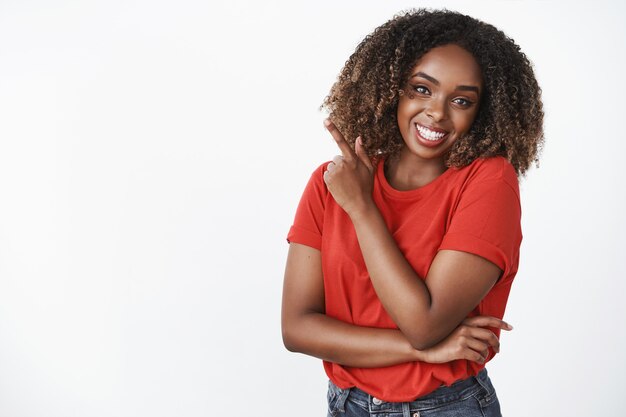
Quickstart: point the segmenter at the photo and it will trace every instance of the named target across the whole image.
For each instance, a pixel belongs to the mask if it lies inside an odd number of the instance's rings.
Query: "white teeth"
[[[445,137],[446,133],[438,132],[433,131],[417,124],[415,125],[418,130],[420,134],[420,135],[429,140],[431,140],[435,141],[441,139],[444,135]]]

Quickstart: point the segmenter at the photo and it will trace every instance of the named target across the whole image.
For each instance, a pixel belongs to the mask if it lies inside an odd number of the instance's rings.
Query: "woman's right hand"
[[[489,347],[492,347],[495,352],[499,352],[500,341],[495,334],[485,327],[498,328],[504,330],[511,330],[512,326],[497,318],[489,316],[478,316],[466,319],[447,337],[436,345],[426,350],[420,351],[420,360],[429,363],[443,363],[455,360],[462,359],[473,361],[479,363],[484,363],[489,353]]]

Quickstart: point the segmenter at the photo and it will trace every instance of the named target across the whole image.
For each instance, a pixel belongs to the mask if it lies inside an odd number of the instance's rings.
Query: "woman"
[[[518,175],[523,175],[538,155],[543,141],[541,95],[529,61],[512,40],[491,25],[454,12],[417,10],[395,17],[365,38],[347,62],[324,104],[331,114],[325,124],[343,154],[320,166],[309,179],[287,238],[290,244],[285,274],[282,318],[283,338],[287,349],[322,358],[329,381],[329,415],[359,416],[382,412],[412,415],[429,412],[435,415],[501,415],[498,400],[484,367],[499,349],[499,331],[511,328],[501,320],[513,278],[517,271],[521,238]]]

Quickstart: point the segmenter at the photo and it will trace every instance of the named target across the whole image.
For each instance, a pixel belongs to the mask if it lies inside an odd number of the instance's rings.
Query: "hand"
[[[324,173],[324,180],[335,201],[350,215],[373,204],[372,195],[375,167],[365,151],[360,136],[355,143],[355,150],[354,152],[336,126],[327,118],[324,123],[342,152],[342,156],[337,156],[328,164],[327,169]]]
[[[512,326],[497,318],[489,316],[476,316],[465,320],[445,339],[431,348],[420,352],[421,356],[420,360],[431,363],[444,363],[459,359],[470,360],[481,364],[485,362],[489,353],[489,347],[493,348],[494,352],[499,352],[500,344],[498,339],[494,333],[486,327],[498,328],[504,330],[511,330]]]

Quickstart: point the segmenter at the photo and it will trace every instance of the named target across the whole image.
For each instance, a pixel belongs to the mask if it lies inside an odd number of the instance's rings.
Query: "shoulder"
[[[463,171],[467,177],[467,181],[472,183],[493,182],[502,182],[507,184],[516,191],[519,187],[518,177],[512,164],[505,158],[501,156],[486,158],[478,158],[470,164],[458,170]]]
[[[517,177],[513,165],[505,158],[501,156],[494,156],[496,157],[482,158],[478,158],[470,164],[462,169],[467,169],[472,173],[476,180],[486,180],[499,179],[503,178],[508,179],[514,178],[517,182]]]
[[[323,177],[324,172],[326,169],[329,163],[333,161],[327,160],[329,161],[326,161],[317,166],[313,172],[313,175],[322,175]]]
[[[328,164],[332,161],[326,161],[316,167],[311,174],[306,187],[305,194],[316,194],[320,197],[324,197],[328,194],[328,190],[326,184],[324,180],[324,172],[326,171]]]
[[[326,171],[328,164],[333,161],[325,161],[319,165],[315,168],[311,175],[311,180],[325,186],[324,177],[324,172]]]

